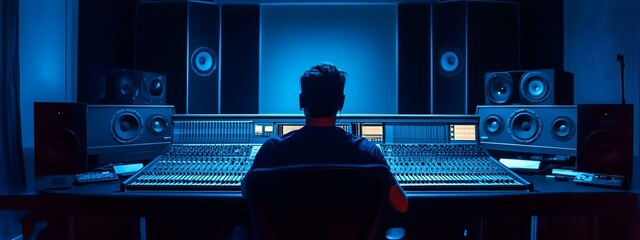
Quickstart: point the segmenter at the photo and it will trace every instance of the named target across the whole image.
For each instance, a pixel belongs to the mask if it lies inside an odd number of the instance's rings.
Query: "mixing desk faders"
[[[242,179],[251,166],[260,145],[242,144],[175,144],[165,154],[161,155],[135,175],[130,178],[124,183],[127,190],[206,190],[232,188],[239,188]]]
[[[409,191],[424,190],[530,190],[532,185],[487,154],[478,143],[478,116],[464,115],[345,115],[340,115],[336,125],[345,131],[366,139],[378,145],[400,185]],[[126,191],[165,190],[177,191],[188,190],[239,190],[242,179],[250,168],[262,143],[271,137],[285,134],[305,126],[305,119],[303,115],[270,115],[266,114],[240,115],[192,115],[186,114],[172,116],[173,130],[173,143],[168,149],[123,183],[122,188]]]
[[[415,144],[384,144],[379,145],[393,173],[400,185],[407,189],[526,189],[530,186],[526,181],[515,174],[498,162],[486,154],[482,148],[476,145]]]

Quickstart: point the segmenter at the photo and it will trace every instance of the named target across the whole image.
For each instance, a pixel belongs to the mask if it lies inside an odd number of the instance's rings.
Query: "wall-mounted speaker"
[[[174,111],[171,105],[89,105],[77,103],[34,103],[35,132],[35,168],[37,176],[79,173],[97,168],[108,164],[119,163],[141,162],[153,159],[169,146],[172,140],[172,129],[171,118]]]
[[[89,81],[84,85],[86,86],[79,95],[78,101],[89,104],[111,104],[134,105],[161,105],[166,103],[166,76],[162,74],[150,72],[137,71],[126,69],[116,69],[104,67],[91,67],[87,70]]]
[[[580,104],[578,105],[505,105],[477,106],[477,114],[480,118],[480,144],[486,149],[499,151],[576,156],[577,170],[583,172],[600,173],[626,176],[624,185],[628,186],[632,173],[633,143],[633,106],[616,104]]]
[[[432,82],[432,112],[439,114],[472,114],[475,110],[477,105],[481,105],[485,102],[484,85],[485,72],[515,69],[520,69],[519,32],[519,25],[518,4],[510,2],[482,1],[448,1],[433,4],[432,23],[432,47],[433,51],[432,68],[433,73]]]
[[[490,105],[513,104],[550,105],[568,105],[573,104],[573,74],[568,72],[560,71],[556,71],[552,69],[543,69],[539,70],[522,70],[498,72],[489,72],[485,73],[485,104]]]
[[[166,74],[167,82],[167,104],[174,105],[177,113],[193,113],[210,114],[219,113],[218,102],[219,71],[218,70],[220,42],[219,36],[220,28],[220,6],[211,2],[199,1],[141,1],[137,3],[135,43],[135,62],[136,68]]]

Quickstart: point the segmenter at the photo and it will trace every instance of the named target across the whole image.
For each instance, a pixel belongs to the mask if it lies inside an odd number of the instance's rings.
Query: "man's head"
[[[308,70],[304,72],[300,78],[301,92],[299,97],[300,107],[305,109],[305,114],[309,117],[326,117],[335,116],[337,112],[342,109],[344,102],[344,89],[346,78],[346,73],[340,70],[334,65],[328,63],[324,63],[312,67]]]

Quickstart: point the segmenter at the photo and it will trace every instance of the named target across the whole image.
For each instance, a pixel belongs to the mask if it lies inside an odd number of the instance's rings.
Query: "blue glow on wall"
[[[588,1],[589,5],[580,0],[566,0],[564,4],[565,44],[564,42],[565,69],[575,73],[575,83],[574,87],[576,104],[587,103],[621,103],[620,66],[616,59],[617,53],[625,56],[625,96],[627,104],[634,104],[634,139],[634,155],[638,156],[640,141],[640,96],[638,91],[640,83],[640,15],[637,14],[640,9],[640,2],[633,0],[605,1]],[[640,174],[640,164],[635,163],[635,167]]]
[[[20,78],[20,96],[23,143],[24,147],[33,147],[33,139],[34,135],[33,128],[33,103],[39,101],[55,101],[62,102],[66,100],[68,88],[67,83],[67,54],[67,21],[67,2],[49,1],[20,0],[19,24]]]
[[[396,4],[373,4],[369,5],[355,4],[321,5],[277,5],[261,5],[261,35],[259,105],[259,113],[281,113],[292,114],[301,113],[298,103],[298,94],[300,93],[299,78],[303,72],[312,66],[324,62],[331,62],[348,73],[345,90],[346,100],[342,113],[356,114],[375,113],[397,113],[396,29],[397,9]]]

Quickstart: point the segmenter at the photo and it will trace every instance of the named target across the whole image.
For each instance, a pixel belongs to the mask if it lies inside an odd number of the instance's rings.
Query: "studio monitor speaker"
[[[581,104],[577,105],[579,126],[577,135],[578,141],[577,164],[577,170],[583,172],[600,173],[625,176],[624,187],[628,187],[631,180],[633,168],[633,131],[634,119],[633,105],[629,104]]]
[[[135,63],[137,68],[163,73],[167,75],[167,104],[174,105],[177,113],[219,113],[218,104],[218,68],[220,41],[219,37],[220,27],[220,6],[211,2],[199,1],[139,1],[137,6],[136,23]]]
[[[485,102],[484,85],[485,73],[491,71],[500,71],[520,68],[519,41],[519,25],[518,4],[509,2],[485,1],[448,1],[433,4],[432,23],[433,74],[432,81],[432,112],[438,114],[472,114],[475,110],[477,105],[481,105]]]
[[[568,105],[573,104],[573,74],[568,72],[560,71],[556,71],[552,69],[543,69],[539,70],[523,70],[496,72],[489,72],[485,73],[485,104],[490,105],[513,104],[548,105]]]
[[[77,103],[34,103],[35,133],[35,168],[37,176],[71,174],[87,171],[109,164],[139,162],[153,159],[169,146],[172,140],[172,126],[171,119],[173,112],[173,106],[165,105],[89,105]]]
[[[617,104],[581,104],[577,105],[505,105],[477,106],[477,114],[480,118],[480,145],[489,150],[572,156],[576,156],[577,170],[583,172],[600,173],[625,176],[625,185],[627,185],[632,175],[633,141],[633,106]]]
[[[135,43],[135,62],[136,68],[166,74],[167,82],[167,104],[174,105],[177,113],[193,113],[210,114],[219,113],[218,102],[219,71],[218,70],[220,42],[220,6],[214,3],[205,1],[139,1],[137,5]]]
[[[477,113],[480,117],[479,123],[480,133],[480,142],[482,146],[489,150],[547,154],[553,154],[571,156],[576,156],[577,138],[577,111],[575,106],[523,105],[495,105],[493,106],[477,106]]]
[[[85,83],[86,89],[81,90],[79,102],[90,104],[111,104],[134,105],[161,105],[166,103],[166,76],[158,73],[131,70],[127,69],[118,69],[103,67],[92,66],[87,71],[88,82]]]

